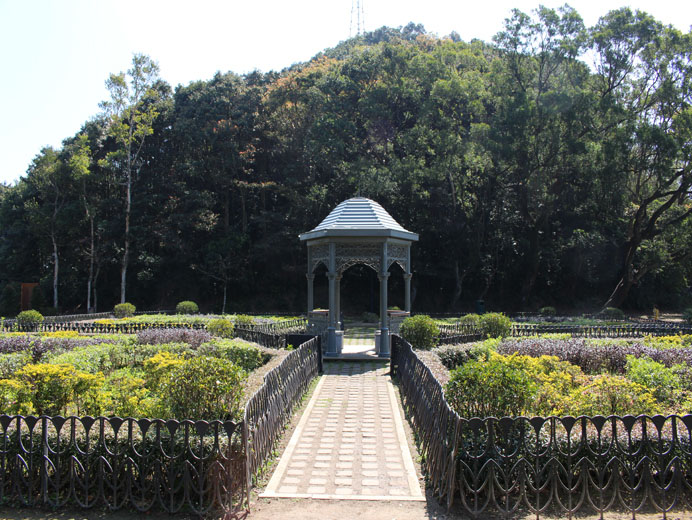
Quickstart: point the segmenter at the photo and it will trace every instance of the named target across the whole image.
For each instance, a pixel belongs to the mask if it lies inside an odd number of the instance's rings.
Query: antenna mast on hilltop
[[[349,32],[349,37],[353,37],[354,21],[354,12],[355,14],[356,36],[360,36],[364,31],[364,11],[363,6],[364,0],[352,0],[351,13],[350,25]]]

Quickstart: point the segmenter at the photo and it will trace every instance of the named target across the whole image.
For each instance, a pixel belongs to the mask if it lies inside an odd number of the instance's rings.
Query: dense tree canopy
[[[530,15],[514,10],[493,42],[464,42],[455,34],[440,39],[414,24],[398,29],[384,28],[344,42],[280,73],[225,74],[172,89],[156,78],[156,65],[138,54],[128,75],[113,75],[108,81],[112,97],[105,113],[88,122],[58,150],[43,148],[18,184],[0,188],[0,314],[14,313],[18,282],[40,281],[46,304],[65,310],[107,308],[125,296],[141,308],[168,307],[183,299],[196,299],[208,310],[303,310],[305,253],[296,235],[314,227],[338,202],[358,194],[377,200],[402,224],[422,237],[414,249],[414,309],[444,311],[468,309],[481,297],[498,309],[528,309],[544,306],[597,308],[605,304],[632,308],[675,307],[688,303],[692,262],[692,36],[625,8],[605,15],[593,28],[586,28],[577,12],[566,6],[557,10],[541,7]],[[356,269],[344,279],[346,310],[366,312],[373,278]]]

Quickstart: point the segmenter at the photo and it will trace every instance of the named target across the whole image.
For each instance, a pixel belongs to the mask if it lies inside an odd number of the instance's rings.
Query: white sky
[[[162,77],[173,86],[212,77],[216,71],[243,73],[257,69],[263,71],[280,70],[294,63],[303,61],[349,37],[352,0],[0,0],[0,182],[12,183],[24,174],[33,157],[46,145],[60,147],[63,139],[75,134],[83,123],[99,112],[98,103],[108,97],[104,83],[109,74],[127,70],[134,52],[146,53],[159,63]],[[529,13],[541,0],[475,0],[360,0],[363,6],[365,30],[373,30],[382,26],[399,27],[411,22],[423,24],[427,31],[443,36],[456,29],[464,41],[479,38],[488,41],[498,32],[513,6]],[[581,14],[587,25],[592,25],[608,11],[626,5],[649,12],[661,21],[687,32],[692,24],[692,3],[688,0],[601,0],[597,1],[571,0],[570,4]],[[558,7],[565,1],[543,0],[543,6]]]

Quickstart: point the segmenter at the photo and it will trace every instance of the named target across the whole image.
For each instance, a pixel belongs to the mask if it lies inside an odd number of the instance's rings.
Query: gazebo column
[[[405,283],[405,311],[411,313],[411,285],[412,273],[407,273],[403,275]]]
[[[307,280],[307,286],[308,290],[307,297],[307,312],[309,313],[314,310],[314,283],[315,275],[309,272],[306,276]]]
[[[384,273],[380,273],[378,276],[380,283],[380,333],[380,346],[379,357],[390,357],[389,340],[388,318],[387,314],[388,304],[387,300],[388,290],[388,279],[390,274],[388,272]]]
[[[334,243],[329,243],[329,270],[327,274],[329,282],[329,302],[328,325],[328,329],[327,348],[324,356],[337,357],[336,331],[336,309],[337,305],[336,300],[337,293],[336,284],[337,273],[336,272],[336,247]]]
[[[342,278],[342,275],[337,275],[335,283],[335,321],[337,330],[342,330],[343,328],[341,321],[340,300],[340,282]]]

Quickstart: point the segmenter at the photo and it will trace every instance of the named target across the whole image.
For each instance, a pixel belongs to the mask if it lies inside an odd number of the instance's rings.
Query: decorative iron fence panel
[[[181,421],[153,419],[70,417],[29,417],[0,415],[0,502],[31,507],[38,506],[62,507],[66,505],[87,508],[98,506],[110,509],[132,508],[142,512],[158,509],[173,513],[186,511],[201,515],[215,510],[236,511],[247,503],[245,456],[247,449],[242,424],[229,421]]]
[[[268,348],[277,349],[282,349],[286,347],[285,334],[276,334],[256,330],[235,328],[234,331],[234,336],[244,340],[256,343]]]
[[[271,455],[275,444],[296,405],[304,394],[313,378],[318,375],[321,352],[319,337],[314,337],[301,345],[298,349],[292,352],[273,370],[266,375],[264,384],[247,403],[244,415],[244,421],[247,427],[249,440],[248,462],[247,466],[250,475],[256,475]]]
[[[453,411],[445,399],[442,387],[405,341],[397,336],[392,337],[392,373],[398,377],[404,402],[421,441],[421,452],[430,484],[438,497],[447,501],[448,508],[457,499],[463,510],[474,516],[494,511],[512,519],[518,510],[571,517],[578,513],[625,510],[633,514],[647,510],[661,513],[692,508],[692,415],[680,416],[571,417],[461,418]]]

